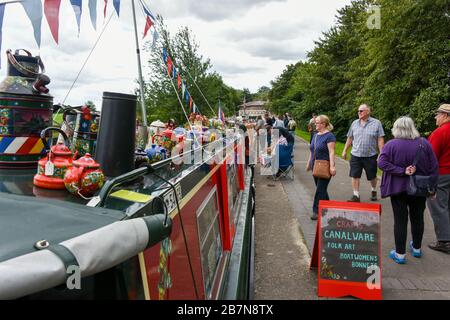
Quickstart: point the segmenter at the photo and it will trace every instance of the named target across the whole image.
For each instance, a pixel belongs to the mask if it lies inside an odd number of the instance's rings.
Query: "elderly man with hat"
[[[431,198],[427,200],[427,205],[434,223],[437,242],[428,246],[432,249],[450,254],[450,104],[443,104],[437,109],[435,118],[438,128],[430,135],[429,140],[437,157],[439,165],[439,170],[438,191],[435,199]]]

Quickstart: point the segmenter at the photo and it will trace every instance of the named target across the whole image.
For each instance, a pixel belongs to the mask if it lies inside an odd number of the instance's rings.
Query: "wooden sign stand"
[[[381,277],[381,261],[380,226],[381,204],[375,204],[329,201],[320,201],[317,227],[310,269],[318,269],[318,297],[337,297],[351,296],[366,300],[382,300]],[[370,264],[357,261],[345,260],[339,260],[340,256],[349,257],[368,257],[367,260],[373,260],[379,269],[379,286],[369,286],[364,278],[366,271],[363,267]],[[322,239],[323,231],[330,237],[340,238],[335,242],[327,242],[329,239]],[[361,249],[371,249],[372,255],[363,252],[357,253]],[[344,228],[333,228],[332,223],[336,223]],[[322,214],[325,209],[325,215],[332,214],[332,220]],[[366,232],[362,230],[369,225],[371,230]],[[349,264],[356,265],[355,269],[350,270]],[[327,230],[322,230],[325,223]],[[322,244],[326,244],[326,248],[322,248]],[[367,274],[367,279],[371,274]]]

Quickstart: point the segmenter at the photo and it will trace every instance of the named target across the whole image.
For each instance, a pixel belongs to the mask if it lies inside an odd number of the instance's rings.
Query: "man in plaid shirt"
[[[364,168],[367,178],[371,183],[372,188],[371,197],[371,201],[377,201],[377,193],[376,189],[377,183],[377,163],[378,155],[381,151],[384,145],[384,138],[385,134],[381,122],[374,118],[370,117],[371,108],[368,105],[364,104],[358,108],[358,119],[353,122],[348,132],[347,139],[342,155],[345,160],[347,157],[347,149],[352,146],[350,165],[350,177],[352,177],[352,181],[353,195],[349,201],[354,202],[360,202],[360,192],[359,194],[360,180]]]

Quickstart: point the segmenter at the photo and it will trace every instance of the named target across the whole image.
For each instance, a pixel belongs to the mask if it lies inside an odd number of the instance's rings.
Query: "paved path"
[[[311,173],[304,170],[308,154],[308,144],[297,137],[295,148],[295,163],[296,167],[294,180],[273,181],[260,174],[259,168],[255,170],[256,198],[255,229],[255,299],[317,300],[317,273],[309,271],[310,256],[313,246],[316,222],[309,219],[312,209],[312,202],[315,188]],[[389,252],[394,246],[392,210],[389,199],[382,200],[382,226],[381,230],[382,246],[383,298],[392,300],[397,299],[414,299],[418,300],[435,299],[450,299],[450,255],[430,250],[426,245],[434,240],[433,226],[429,213],[425,210],[425,229],[423,251],[424,255],[420,260],[407,255],[407,265],[397,265],[387,257]],[[339,158],[337,162],[337,175],[329,185],[330,199],[346,201],[352,194],[351,181],[348,175],[349,166],[347,162]],[[370,187],[368,182],[363,180],[361,186],[361,200],[369,202]]]

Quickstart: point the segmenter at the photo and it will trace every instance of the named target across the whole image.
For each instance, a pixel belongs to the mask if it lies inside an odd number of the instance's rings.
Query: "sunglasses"
[[[368,110],[358,110],[358,113],[362,113]]]

